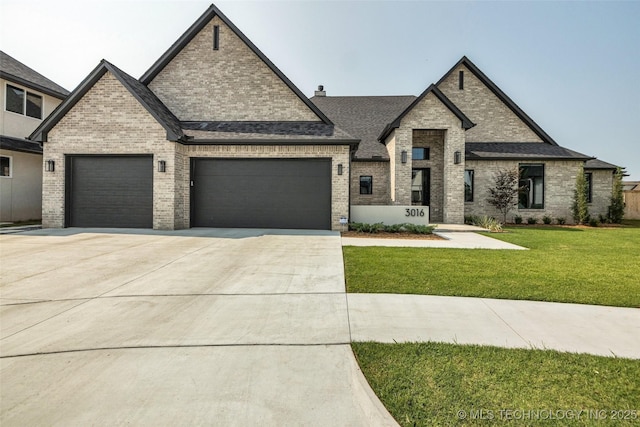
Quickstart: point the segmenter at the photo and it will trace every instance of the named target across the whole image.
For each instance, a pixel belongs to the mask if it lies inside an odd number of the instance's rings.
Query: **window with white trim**
[[[9,84],[7,84],[5,94],[5,110],[30,117],[42,119],[43,103],[43,98],[39,95]]]
[[[0,156],[0,177],[5,177],[9,178],[12,177],[12,158],[8,156]]]

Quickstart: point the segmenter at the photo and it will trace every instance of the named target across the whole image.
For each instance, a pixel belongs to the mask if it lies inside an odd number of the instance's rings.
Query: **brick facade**
[[[431,160],[431,164],[436,170],[436,174],[432,173],[432,181],[435,175],[436,182],[440,182],[438,167],[442,172],[442,190],[438,189],[437,193],[442,193],[442,214],[441,219],[430,212],[430,216],[436,221],[441,221],[449,223],[463,223],[464,211],[464,185],[463,181],[464,173],[464,158],[460,164],[454,164],[454,153],[458,151],[464,154],[465,134],[460,121],[435,95],[429,93],[410,111],[403,118],[399,127],[390,136],[387,141],[394,139],[394,153],[389,153],[393,163],[394,177],[394,194],[393,203],[397,205],[411,205],[411,182],[413,162],[411,156],[411,152],[414,145],[414,130],[440,130],[444,136],[441,165],[437,165]],[[401,151],[407,151],[408,162],[403,164],[401,160]],[[423,139],[418,138],[417,143],[422,143]],[[435,195],[432,184],[432,197]]]
[[[611,202],[614,175],[612,170],[596,169],[588,169],[584,168],[585,173],[592,173],[592,199],[588,206],[590,215],[595,218],[599,218],[599,215],[607,216],[609,207]]]
[[[489,188],[493,187],[495,174],[499,171],[519,167],[521,163],[534,164],[544,164],[544,209],[524,209],[514,208],[507,217],[507,222],[513,222],[514,216],[518,215],[522,217],[524,222],[531,217],[536,218],[540,223],[544,215],[554,218],[563,218],[569,223],[573,222],[571,210],[577,174],[582,164],[582,161],[529,161],[525,162],[511,161],[467,161],[465,169],[474,170],[474,201],[465,203],[465,215],[489,215],[501,220],[502,215],[492,206],[487,201],[487,193]]]
[[[175,177],[175,143],[167,141],[165,130],[113,75],[107,72],[72,108],[56,125],[49,133],[48,140],[43,145],[45,159],[55,161],[55,171],[43,173],[43,222],[43,228],[59,228],[65,226],[65,156],[75,154],[93,155],[120,154],[154,155],[154,160],[165,160],[167,164],[167,173],[158,173],[154,167],[154,214],[153,227],[157,229],[175,229],[177,224],[172,207],[176,196]]]
[[[351,165],[351,205],[386,205],[390,204],[390,179],[389,162],[353,162]],[[372,194],[368,195],[360,194],[360,176],[372,176],[373,182],[373,187]]]
[[[204,27],[150,83],[149,87],[168,108],[182,121],[241,121],[245,120],[264,121],[319,121],[317,115],[307,107],[304,103],[239,37],[216,16]],[[218,50],[213,50],[213,26],[219,26],[220,45]]]
[[[477,125],[466,132],[466,142],[542,142],[540,138],[519,118],[485,85],[470,71],[463,64],[450,73],[447,78],[438,85],[439,89],[459,108]],[[459,71],[464,72],[464,89],[459,89]]]

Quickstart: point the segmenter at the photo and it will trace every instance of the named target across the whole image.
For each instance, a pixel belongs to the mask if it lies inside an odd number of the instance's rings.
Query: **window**
[[[590,172],[585,172],[585,177],[587,184],[588,191],[587,192],[587,203],[592,203],[592,173]]]
[[[373,190],[372,181],[372,176],[360,176],[360,194],[372,194]]]
[[[465,186],[464,201],[467,202],[473,202],[474,184],[474,170],[465,170],[464,179],[464,188]]]
[[[0,176],[3,177],[11,177],[12,175],[12,170],[11,165],[12,167],[11,157],[4,156],[0,156]]]
[[[43,99],[41,96],[34,93],[28,92],[23,89],[7,84],[6,89],[5,109],[8,111],[20,114],[39,119],[42,119]]]
[[[519,203],[518,207],[521,209],[544,209],[544,164],[520,164],[519,197]]]
[[[430,151],[428,147],[414,147],[412,150],[412,160],[429,160],[430,156]]]
[[[459,90],[463,90],[464,88],[464,71],[459,71]]]

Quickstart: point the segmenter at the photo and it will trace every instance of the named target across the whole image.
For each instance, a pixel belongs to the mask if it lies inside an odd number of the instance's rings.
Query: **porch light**
[[[338,164],[337,167],[337,171],[338,175],[343,175],[343,166],[342,164]]]
[[[166,170],[166,161],[162,160],[158,161],[158,172],[160,172],[164,173]]]
[[[460,151],[456,151],[454,154],[454,163],[456,164],[460,164],[461,162],[461,153]]]
[[[55,170],[55,161],[53,160],[47,160],[45,164],[45,171],[48,172],[54,172]]]
[[[404,164],[408,163],[407,162],[407,151],[405,150],[404,149],[401,153],[401,162]]]

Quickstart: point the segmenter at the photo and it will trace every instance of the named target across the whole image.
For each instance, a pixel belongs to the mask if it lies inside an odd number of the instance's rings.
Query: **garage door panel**
[[[71,156],[68,161],[67,192],[68,196],[67,217],[69,226],[80,227],[150,228],[153,222],[153,161],[151,156]]]
[[[263,228],[287,228],[326,229],[330,228],[331,183],[331,159],[193,159],[192,164],[193,191],[192,226]]]

